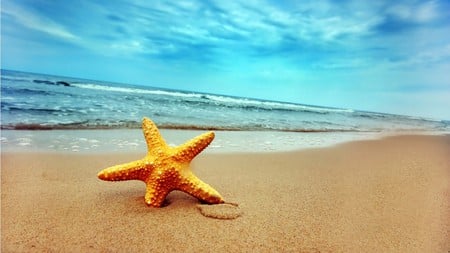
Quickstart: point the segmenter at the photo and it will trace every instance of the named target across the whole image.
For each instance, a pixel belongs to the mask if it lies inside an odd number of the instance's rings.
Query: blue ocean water
[[[142,116],[150,117],[162,128],[185,129],[240,130],[309,132],[374,131],[396,130],[419,131],[450,131],[450,121],[436,120],[380,113],[279,102],[238,97],[173,90],[81,79],[5,70],[1,70],[1,129],[98,129],[121,128],[140,128]]]

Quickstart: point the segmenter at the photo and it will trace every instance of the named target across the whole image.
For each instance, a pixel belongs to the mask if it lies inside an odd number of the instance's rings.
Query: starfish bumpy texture
[[[144,136],[146,140],[148,151],[147,155],[143,158],[139,160],[107,168],[98,173],[98,178],[108,181],[133,180],[140,180],[146,182],[146,188],[145,201],[147,205],[154,207],[161,207],[167,195],[174,190],[179,190],[189,194],[204,202],[211,204],[215,204],[224,203],[222,196],[213,188],[196,177],[189,168],[190,161],[211,143],[214,138],[214,132],[207,132],[177,147],[171,147],[166,144],[155,124],[149,118],[144,118],[142,124]]]

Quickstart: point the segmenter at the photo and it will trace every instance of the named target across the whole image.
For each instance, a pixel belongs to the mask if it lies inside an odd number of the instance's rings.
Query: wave
[[[351,113],[354,111],[350,109],[331,108],[311,106],[289,103],[253,99],[218,95],[209,94],[203,93],[185,92],[156,89],[131,88],[125,87],[117,87],[88,83],[71,83],[72,86],[80,88],[103,91],[142,94],[158,95],[188,99],[184,102],[209,103],[215,105],[220,105],[228,107],[232,107],[252,109],[277,110],[297,111],[319,113]]]
[[[4,130],[84,130],[91,129],[89,130],[116,129],[141,129],[141,122],[133,121],[102,122],[90,121],[79,121],[81,122],[59,123],[52,124],[48,123],[43,124],[35,123],[2,124],[0,128]],[[270,131],[315,133],[326,132],[359,132],[362,130],[339,128],[279,128],[275,126],[265,125],[245,125],[241,126],[211,125],[176,124],[172,123],[161,123],[157,125],[161,129],[190,130],[204,130],[227,131]]]
[[[294,111],[308,112],[324,114],[327,113],[352,113],[354,110],[346,109],[332,108],[311,106],[292,103],[262,100],[258,99],[246,98],[212,94],[183,91],[169,90],[154,88],[142,88],[136,87],[116,86],[105,84],[96,83],[95,81],[73,80],[68,82],[64,81],[54,81],[63,79],[51,76],[23,75],[20,76],[10,75],[7,78],[11,79],[11,81],[18,81],[41,82],[55,84],[64,82],[73,87],[100,91],[124,93],[141,95],[144,94],[177,98],[181,98],[181,102],[209,103],[208,104],[230,107],[247,109],[264,110],[271,110]]]
[[[224,96],[216,95],[204,95],[202,98],[208,99],[215,102],[220,103],[224,105],[228,105],[232,104],[237,105],[240,107],[259,109],[274,110],[300,111],[304,112],[325,113],[333,112],[338,113],[351,113],[354,111],[350,109],[329,108],[312,106],[289,103],[283,102],[270,101],[260,100],[245,98],[241,98]]]
[[[57,109],[43,108],[22,108],[13,106],[9,106],[5,105],[2,104],[2,105],[1,109],[5,111],[14,111],[29,112],[46,113],[54,113],[59,112],[61,111]]]
[[[11,76],[5,77],[7,76],[1,76],[1,80],[4,81],[21,82],[29,82],[33,80],[32,78],[16,77]]]
[[[136,88],[116,87],[101,85],[89,83],[72,83],[71,85],[75,87],[87,89],[105,91],[111,92],[134,93],[141,94],[164,95],[168,96],[189,97],[195,97],[200,98],[202,94],[190,93],[185,93],[173,91],[156,90],[158,89],[153,90]]]
[[[139,118],[145,115],[151,115],[161,128],[172,129],[218,130],[241,131],[331,132],[354,131],[378,131],[402,129],[428,129],[450,131],[450,121],[431,121],[427,119],[346,109],[324,107],[292,103],[214,94],[123,84],[118,84],[92,80],[27,73],[8,72],[2,70],[1,103],[2,120],[0,125],[2,129],[48,130],[55,129],[113,129],[122,128],[141,129],[141,124]]]
[[[16,93],[23,96],[38,95],[43,95],[47,96],[55,94],[54,93],[49,91],[32,89],[26,88],[16,88],[12,89],[8,87],[6,87],[1,91],[7,94],[11,94]]]
[[[94,110],[95,109],[89,108],[71,108],[58,106],[50,107],[31,107],[31,105],[19,105],[12,103],[1,101],[1,112],[6,113],[20,115],[25,114],[31,116],[29,117],[38,116],[36,117],[43,116],[54,115],[58,116],[69,115],[85,115]]]

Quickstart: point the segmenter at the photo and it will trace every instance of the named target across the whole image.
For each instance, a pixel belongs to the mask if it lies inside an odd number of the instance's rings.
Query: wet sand
[[[385,138],[381,140],[352,142],[334,147],[285,152],[243,153],[205,153],[195,158],[191,166],[196,175],[219,191],[228,202],[239,203],[240,217],[227,220],[208,218],[200,213],[197,200],[181,192],[173,192],[167,197],[168,206],[159,209],[147,207],[143,200],[145,185],[141,181],[107,182],[97,179],[96,174],[105,167],[141,158],[145,152],[125,153],[112,152],[89,154],[75,154],[67,152],[3,152],[1,156],[1,252],[8,252],[151,252],[353,252],[446,252],[450,250],[450,136],[415,136],[410,135]]]

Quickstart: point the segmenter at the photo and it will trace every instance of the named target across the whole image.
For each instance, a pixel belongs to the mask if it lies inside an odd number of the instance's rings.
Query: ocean
[[[1,70],[1,129],[37,130],[42,129],[101,129],[124,128],[140,128],[142,117],[151,117],[160,128],[175,129],[245,130],[256,131],[321,132],[339,132],[346,131],[365,132],[394,131],[450,131],[450,121],[433,120],[422,118],[354,110],[306,105],[202,93],[107,82],[6,70]]]
[[[281,151],[328,146],[348,141],[378,138],[393,133],[416,132],[438,134],[450,132],[450,122],[446,121],[338,108],[323,107],[203,93],[165,89],[125,84],[5,70],[1,70],[1,150],[19,150],[91,152],[96,151],[146,151],[145,142],[142,137],[141,122],[143,117],[149,117],[155,122],[170,145],[177,145],[207,130],[216,130],[216,137],[207,152],[222,151],[240,152]]]

